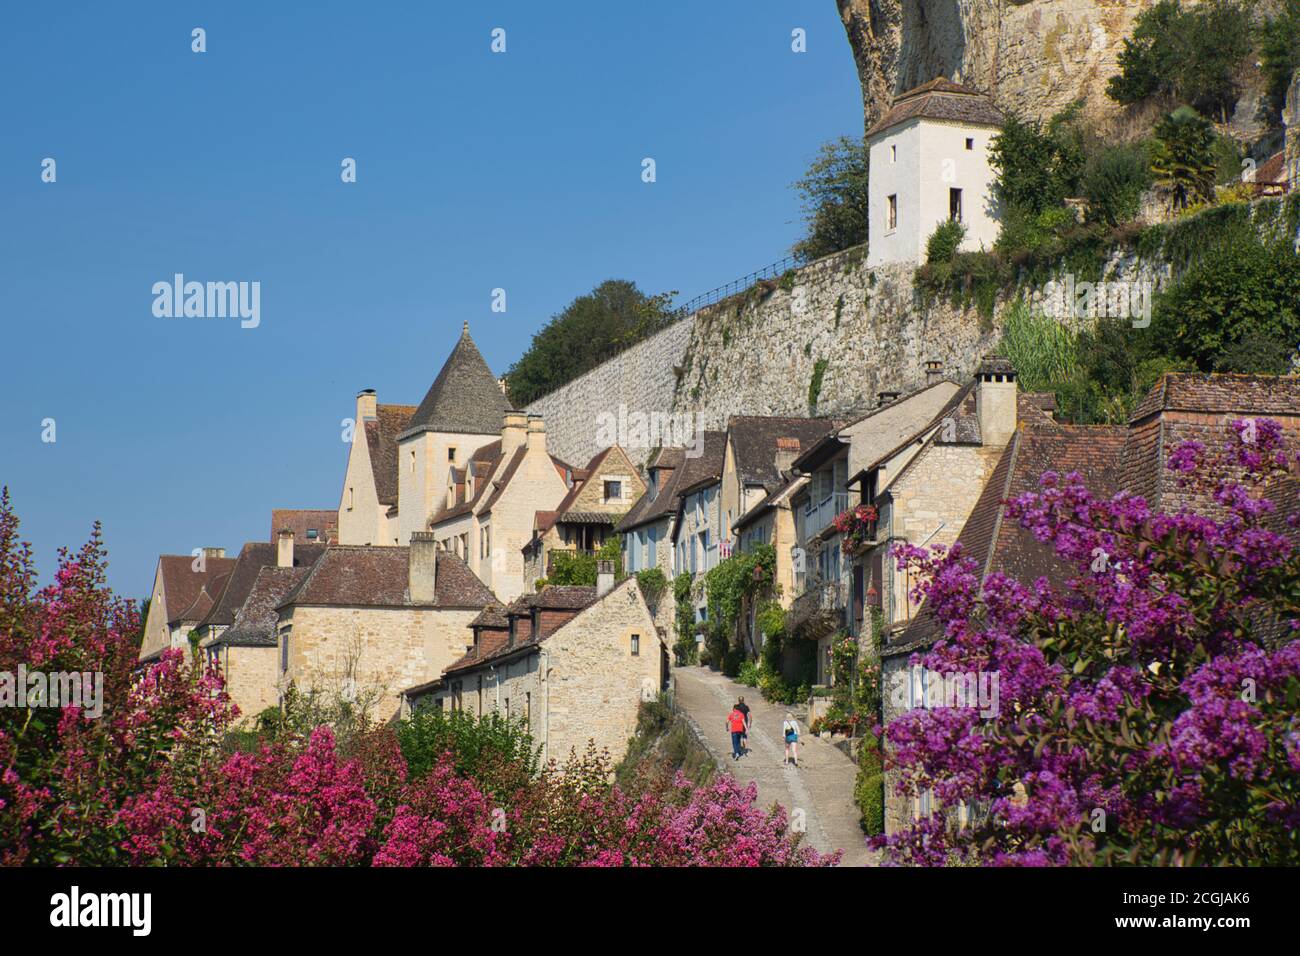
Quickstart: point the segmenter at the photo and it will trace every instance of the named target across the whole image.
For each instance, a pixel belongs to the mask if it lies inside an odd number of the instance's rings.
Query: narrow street
[[[844,850],[840,866],[872,865],[875,856],[866,846],[866,839],[858,823],[859,813],[853,797],[857,766],[831,743],[812,737],[800,717],[799,768],[785,764],[781,727],[787,707],[764,700],[758,690],[735,683],[720,673],[701,667],[674,668],[677,708],[692,720],[719,767],[743,783],[756,782],[758,790],[758,805],[766,809],[774,802],[783,805],[792,816],[802,810],[807,842],[821,852]],[[725,727],[725,716],[740,695],[751,709],[751,728],[748,753],[739,761],[732,760],[730,736]]]

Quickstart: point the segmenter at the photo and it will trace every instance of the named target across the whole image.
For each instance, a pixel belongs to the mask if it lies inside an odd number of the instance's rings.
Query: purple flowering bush
[[[1236,421],[1225,447],[1212,453],[1197,441],[1181,444],[1167,459],[1189,505],[1174,514],[1156,513],[1139,497],[1122,494],[1106,501],[1091,494],[1077,475],[1043,474],[1039,490],[1008,502],[1008,516],[1054,550],[1073,576],[1056,588],[1044,578],[1027,585],[995,572],[980,586],[976,566],[960,550],[899,548],[896,558],[923,578],[912,597],[925,599],[945,630],[941,639],[912,661],[938,673],[996,672],[1001,706],[991,719],[972,708],[913,709],[884,729],[900,793],[931,790],[939,811],[896,834],[874,839],[894,863],[931,865],[1300,864],[1300,558],[1296,512],[1300,455],[1289,452],[1277,422]]]

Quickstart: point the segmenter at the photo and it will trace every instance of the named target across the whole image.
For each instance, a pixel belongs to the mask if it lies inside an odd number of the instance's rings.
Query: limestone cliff
[[[1114,115],[1119,109],[1105,96],[1106,81],[1118,71],[1117,58],[1137,16],[1158,0],[836,0],[857,66],[862,89],[866,127],[883,113],[894,95],[940,75],[991,93],[1000,107],[1044,120],[1076,100],[1083,100],[1085,114],[1095,119]],[[1250,90],[1240,104],[1233,126],[1251,127],[1257,97]]]

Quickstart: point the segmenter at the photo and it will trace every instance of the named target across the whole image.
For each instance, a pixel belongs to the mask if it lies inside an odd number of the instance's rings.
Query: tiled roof
[[[199,628],[215,625],[228,626],[233,624],[237,612],[246,600],[261,568],[277,566],[277,544],[268,542],[249,542],[243,546],[223,590],[210,611],[198,624]],[[294,567],[310,567],[324,552],[327,545],[308,543],[294,544]]]
[[[280,607],[291,605],[391,607],[427,606],[452,609],[482,608],[496,599],[491,591],[478,579],[461,558],[449,552],[438,552],[434,599],[431,605],[412,605],[408,595],[408,548],[404,546],[330,546],[303,579],[280,603]]]
[[[1018,521],[1005,519],[1005,501],[1038,489],[1041,475],[1049,470],[1064,475],[1078,471],[1086,486],[1096,495],[1105,499],[1119,490],[1126,429],[1121,426],[1077,426],[1048,423],[1019,427],[1001,456],[957,539],[962,546],[963,556],[977,561],[981,583],[990,573],[1001,572],[1029,586],[1042,576],[1058,586],[1077,571],[1057,558],[1051,545],[1038,541],[1031,532],[1021,527]],[[885,648],[884,656],[894,656],[924,647],[940,636],[940,626],[924,604],[898,640]]]
[[[235,566],[235,559],[210,557],[204,558],[203,571],[194,570],[195,557],[191,555],[162,555],[159,559],[159,570],[162,580],[168,615],[168,624],[176,624],[183,620],[195,620],[195,618],[182,616],[200,596],[204,586],[218,576],[229,572]]]
[[[231,572],[227,570],[210,577],[201,589],[199,594],[191,604],[176,615],[174,621],[169,621],[169,624],[187,621],[194,622],[202,621],[211,610],[224,589],[230,577]],[[233,569],[234,559],[229,559]]]
[[[321,543],[330,543],[337,540],[338,511],[334,509],[273,509],[272,514],[270,542],[277,541],[279,531],[286,528],[293,531],[296,542],[317,541]],[[317,537],[310,537],[308,532],[313,530],[317,533]]]
[[[1244,416],[1300,415],[1300,376],[1281,376],[1188,372],[1171,372],[1165,374],[1133,412],[1130,421],[1135,423],[1161,410],[1174,410],[1221,414],[1238,413]]]
[[[416,409],[415,406],[378,404],[377,417],[364,423],[375,488],[380,504],[396,506],[398,498],[398,435],[404,431]]]
[[[500,432],[504,415],[509,409],[509,402],[470,336],[467,322],[459,339],[401,437],[428,431],[465,434],[494,434]]]
[[[778,444],[783,445],[791,462],[802,451],[806,451],[832,430],[837,423],[828,418],[777,417],[756,416],[732,416],[728,422],[728,440],[731,444],[737,472],[744,485],[758,485],[770,490],[783,483],[786,477],[777,466]]]
[[[211,646],[276,646],[278,642],[277,628],[278,618],[276,608],[289,591],[307,575],[309,568],[297,567],[291,568],[263,567],[259,571],[247,598],[236,614],[234,624],[213,641]]]
[[[471,651],[445,669],[444,675],[473,669],[487,662],[533,648],[561,629],[579,613],[597,602],[595,587],[582,586],[547,586],[541,592],[520,596],[507,607],[507,614],[526,616],[534,609],[572,611],[573,615],[567,618],[557,626],[530,634],[527,638],[510,643],[508,633],[488,632],[484,634],[478,648]],[[635,578],[629,578],[604,597],[607,598],[630,583],[635,587]]]
[[[470,622],[469,627],[473,628],[498,629],[504,629],[509,627],[505,606],[495,601],[485,607],[482,612]]]
[[[760,518],[769,510],[781,502],[788,499],[792,494],[809,481],[809,477],[805,475],[793,475],[782,484],[771,490],[759,501],[733,522],[733,530],[738,530],[751,524]]]
[[[868,139],[890,128],[914,119],[925,119],[974,125],[1000,127],[1005,117],[989,97],[973,89],[942,78],[938,78],[899,95],[895,98],[892,106],[879,121],[868,130],[866,135]]]

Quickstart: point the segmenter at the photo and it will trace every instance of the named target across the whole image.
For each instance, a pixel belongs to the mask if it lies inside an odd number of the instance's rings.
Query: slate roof
[[[725,431],[705,431],[702,454],[696,457],[686,457],[684,449],[676,449],[681,455],[681,466],[675,469],[669,479],[652,499],[650,493],[643,494],[616,527],[616,532],[623,533],[657,520],[676,512],[681,491],[708,478],[720,478],[725,450]],[[658,461],[665,461],[665,452],[660,452]]]
[[[364,429],[367,442],[374,483],[379,503],[385,505],[396,506],[398,498],[398,436],[407,428],[416,406],[378,404],[376,418],[364,421]]]
[[[309,569],[302,567],[285,568],[263,567],[259,571],[246,600],[236,614],[234,624],[211,642],[210,646],[244,646],[273,647],[278,645],[277,625],[278,621],[277,606],[287,593],[309,573]]]
[[[228,581],[208,614],[197,624],[196,628],[233,625],[236,614],[247,598],[255,582],[261,568],[277,566],[277,544],[268,542],[249,542],[244,545],[230,572]],[[294,551],[294,567],[307,567],[314,563],[324,552],[327,546],[323,544],[308,543],[298,544],[295,540]]]
[[[295,543],[313,541],[328,543],[337,540],[338,509],[273,509],[272,513],[270,542],[277,541],[279,531],[286,528],[294,531]],[[319,535],[315,538],[309,538],[308,530],[315,530]]]
[[[465,468],[474,478],[473,494],[467,498],[463,484],[463,478],[457,482],[460,486],[456,493],[456,499],[451,507],[441,506],[429,519],[428,526],[432,527],[441,522],[470,512],[488,491],[490,484],[487,480],[496,470],[501,458],[501,440],[497,439],[476,450],[471,456]]]
[[[798,449],[789,457],[792,461],[834,430],[840,423],[828,418],[772,417],[760,416],[732,416],[728,422],[728,439],[731,443],[737,472],[742,484],[752,486],[757,485],[770,490],[783,483],[786,477],[776,465],[778,445],[781,439],[791,439]]]
[[[890,109],[865,134],[869,139],[893,127],[915,119],[926,119],[982,126],[1000,127],[1004,121],[1004,115],[989,97],[972,88],[941,78],[937,78],[896,96]]]
[[[277,605],[282,608],[291,605],[388,607],[429,607],[449,609],[479,609],[496,600],[494,595],[474,574],[460,557],[444,550],[437,554],[435,593],[432,605],[413,605],[408,596],[408,546],[330,546],[303,578]]]
[[[176,624],[183,620],[195,620],[195,618],[182,616],[200,596],[205,585],[210,583],[217,577],[230,571],[236,563],[235,558],[206,557],[203,572],[192,570],[196,558],[191,555],[162,555],[159,559],[159,572],[161,576],[168,616],[168,624]]]
[[[465,323],[461,335],[427,393],[411,418],[407,428],[399,437],[404,438],[427,431],[464,434],[495,434],[500,432],[504,415],[510,408],[508,400],[469,334],[468,323]]]

